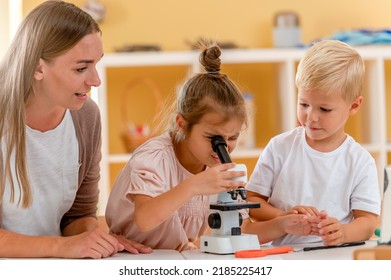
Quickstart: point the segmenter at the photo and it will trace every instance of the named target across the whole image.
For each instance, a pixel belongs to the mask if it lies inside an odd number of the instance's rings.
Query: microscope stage
[[[260,208],[260,203],[252,203],[244,202],[240,203],[237,202],[233,203],[216,203],[210,204],[210,209],[214,210],[225,211],[230,211],[242,209],[251,208]]]

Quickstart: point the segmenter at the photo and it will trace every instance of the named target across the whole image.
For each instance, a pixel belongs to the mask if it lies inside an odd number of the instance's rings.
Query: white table
[[[249,258],[235,258],[234,254],[225,255],[221,255],[201,252],[200,250],[194,250],[179,252],[175,250],[155,249],[151,254],[131,254],[126,252],[122,252],[108,258],[104,258],[100,260],[235,260],[249,260]],[[270,255],[252,259],[277,260],[353,260],[353,252],[358,249],[367,248],[374,248],[377,244],[377,240],[368,240],[365,245],[340,248],[324,249],[320,250],[291,252],[283,254]],[[299,250],[305,247],[316,246],[320,246],[323,244],[306,244],[298,245],[296,244],[292,246],[295,250]],[[268,249],[273,247],[264,245],[260,249]]]
[[[155,250],[150,254],[132,254],[123,252],[108,258],[96,260],[36,259],[14,259],[0,260],[0,270],[2,274],[14,274],[20,277],[14,279],[28,279],[36,276],[43,280],[57,278],[60,272],[62,277],[74,277],[90,279],[112,279],[122,275],[130,277],[137,271],[157,271],[155,270],[182,272],[186,270],[197,271],[202,271],[205,277],[200,275],[198,279],[210,279],[213,272],[221,276],[225,275],[226,279],[235,279],[234,275],[226,275],[227,270],[237,272],[244,268],[253,269],[265,269],[269,271],[273,270],[274,279],[287,279],[296,277],[305,280],[319,277],[319,272],[323,275],[344,269],[348,271],[356,278],[361,276],[369,271],[373,271],[384,274],[388,273],[388,263],[379,261],[366,263],[364,267],[360,261],[336,262],[327,263],[327,270],[323,271],[323,261],[309,263],[301,260],[353,260],[353,251],[365,248],[374,248],[378,244],[373,240],[361,246],[339,248],[271,255],[259,258],[236,258],[232,255],[221,255],[205,253],[196,250],[180,252],[173,250]],[[300,260],[295,262],[271,261],[266,260]],[[182,276],[174,276],[170,279],[186,279]],[[253,275],[251,279],[259,279],[259,275]],[[301,246],[294,246],[295,250],[309,245]],[[162,276],[152,278],[148,275],[148,279],[160,279]],[[261,248],[270,248],[270,246],[262,246]]]
[[[105,259],[114,260],[183,260],[185,259],[183,255],[179,252],[175,250],[169,250],[160,249],[156,250],[153,250],[153,252],[149,254],[132,254],[125,252],[118,253],[115,255]]]
[[[374,248],[377,244],[377,240],[368,240],[365,245],[347,247],[341,248],[323,249],[319,250],[307,251],[290,252],[285,254],[271,255],[265,256],[257,259],[272,260],[352,260],[354,250],[361,248]],[[206,260],[210,259],[219,260],[230,260],[234,259],[241,260],[250,260],[248,259],[238,259],[233,255],[220,255],[201,252],[199,250],[183,251],[182,253],[183,257],[188,260]],[[295,250],[299,250],[305,247],[316,246],[320,246],[323,244],[308,244],[298,245],[296,244],[292,246]],[[271,248],[271,246],[261,246],[261,249],[267,249]]]

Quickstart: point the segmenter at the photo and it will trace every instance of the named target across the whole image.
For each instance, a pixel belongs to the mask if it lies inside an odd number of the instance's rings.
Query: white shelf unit
[[[99,213],[104,214],[110,190],[110,179],[109,168],[111,163],[124,163],[130,158],[130,154],[109,154],[108,122],[107,99],[107,82],[106,69],[114,67],[127,67],[185,65],[190,73],[199,72],[199,62],[198,58],[199,52],[195,51],[184,51],[170,52],[162,51],[157,52],[116,53],[104,55],[97,69],[101,79],[101,87],[92,89],[92,97],[100,107],[102,120],[102,151],[100,193]],[[361,144],[374,156],[378,168],[379,182],[383,181],[383,169],[387,163],[387,155],[391,150],[391,143],[387,143],[386,108],[386,94],[385,61],[391,60],[391,47],[385,46],[373,46],[369,47],[360,47],[356,48],[362,56],[366,64],[367,79],[365,84],[364,95],[363,118],[362,125],[365,132]],[[295,76],[297,64],[305,52],[305,49],[233,49],[223,51],[221,58],[223,65],[232,64],[272,63],[278,65],[278,82],[279,110],[282,114],[280,127],[282,132],[293,128],[297,125],[296,118],[296,97]],[[262,146],[252,150],[235,150],[233,157],[257,158],[262,150]],[[382,191],[382,182],[379,187]]]

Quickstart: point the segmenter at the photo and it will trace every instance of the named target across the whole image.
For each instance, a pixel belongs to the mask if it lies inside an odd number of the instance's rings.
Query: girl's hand
[[[321,221],[326,219],[328,215],[327,214],[325,211],[320,211],[318,216],[308,216],[308,220],[311,225],[311,235],[315,235],[320,236],[321,234],[319,233],[320,227],[319,229],[319,224]]]
[[[132,240],[130,240],[125,237],[121,235],[114,234],[110,234],[114,237],[124,246],[124,250],[125,250],[130,253],[135,254],[140,254],[138,253],[147,254],[152,253],[153,250],[149,247]]]
[[[309,235],[311,232],[311,226],[306,215],[298,214],[289,214],[281,216],[274,218],[281,221],[280,222],[285,232],[289,234],[299,235],[303,236],[304,235]]]
[[[192,243],[194,242],[191,242],[187,243],[185,247],[184,247],[182,251],[195,250],[199,249],[196,244]]]
[[[295,206],[290,209],[291,211],[293,210],[297,211],[297,213],[306,215],[311,216],[319,216],[319,212],[320,213],[317,208],[310,206],[299,205]]]
[[[224,164],[218,165],[210,168],[187,179],[188,183],[191,188],[194,195],[209,195],[219,193],[221,192],[234,190],[245,185],[247,183],[243,181],[235,181],[234,178],[235,178],[247,175],[245,171],[229,171],[227,170],[235,167],[235,163],[226,163]]]

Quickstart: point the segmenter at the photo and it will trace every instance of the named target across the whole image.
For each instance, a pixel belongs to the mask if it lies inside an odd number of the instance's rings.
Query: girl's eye
[[[332,110],[331,109],[321,108],[320,107],[321,111],[326,112],[331,112]]]
[[[308,104],[302,103],[300,103],[300,106],[307,108],[308,106]]]

